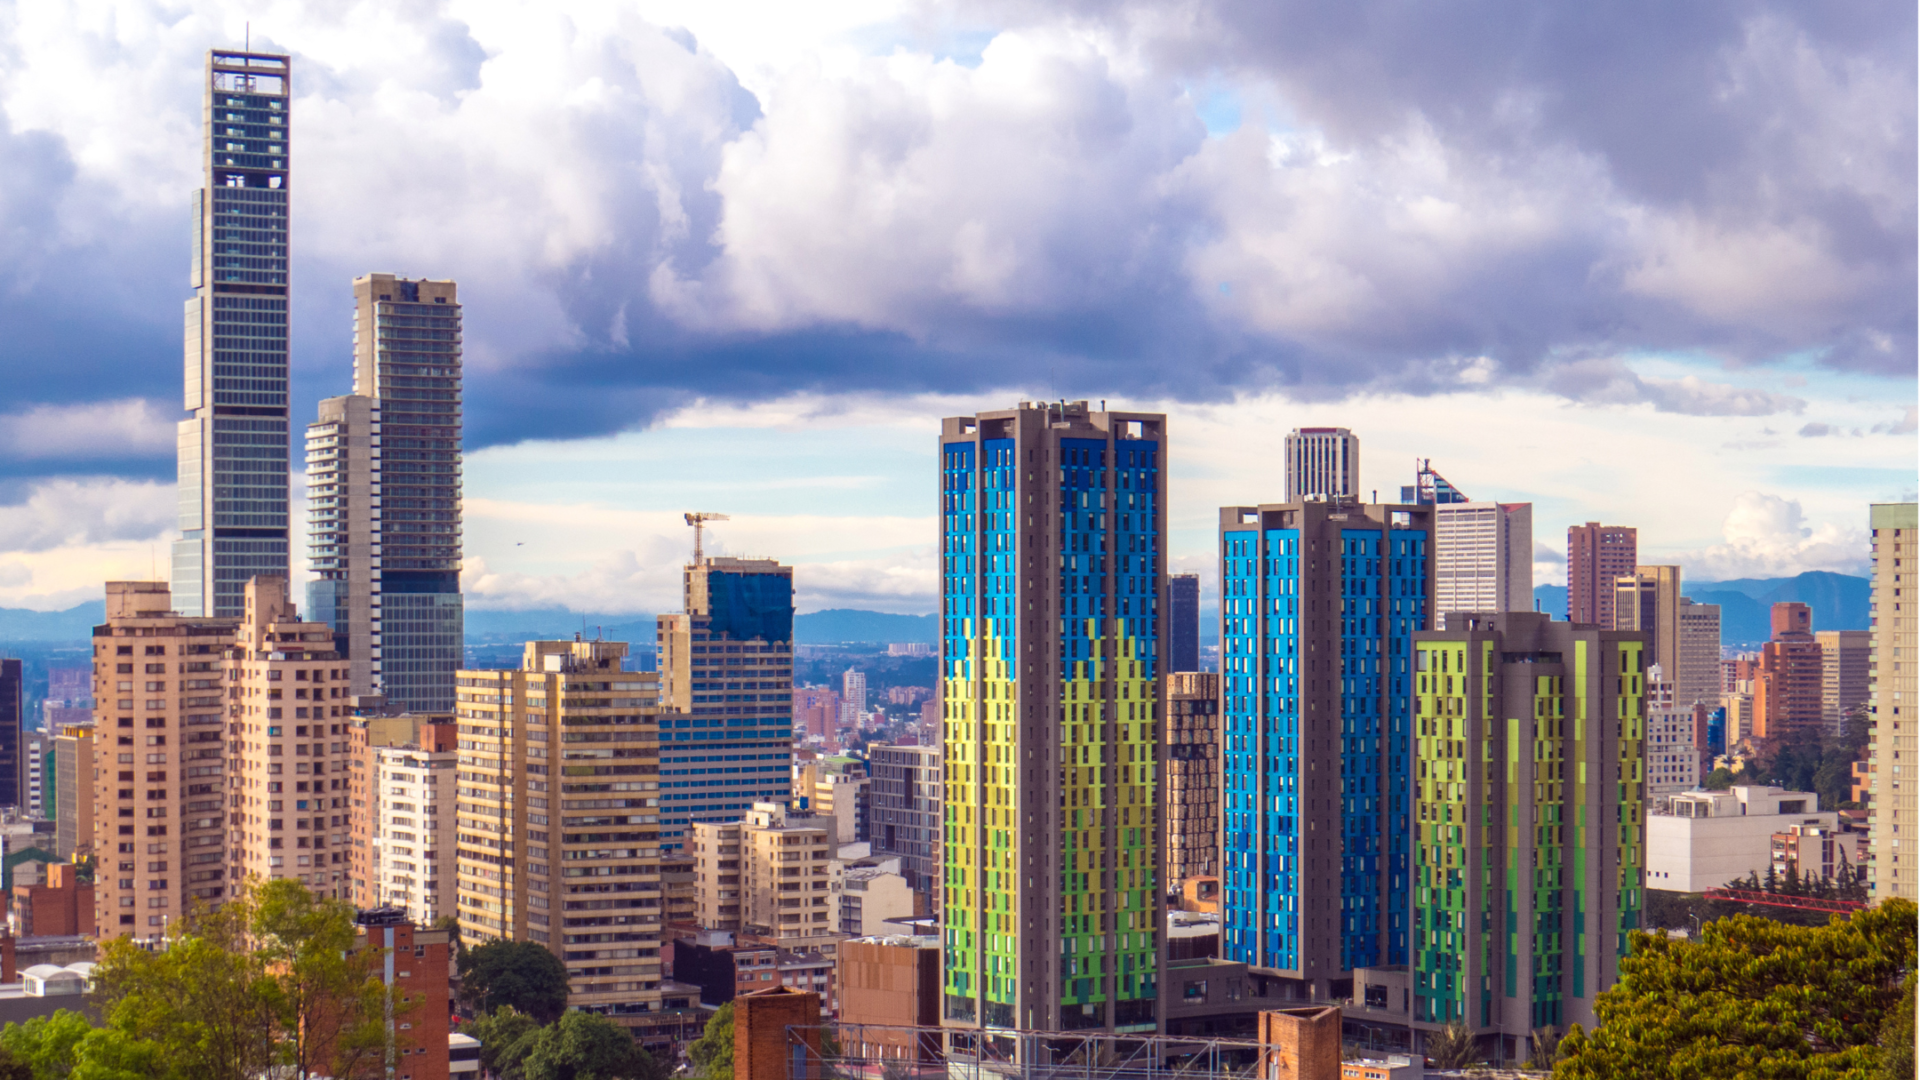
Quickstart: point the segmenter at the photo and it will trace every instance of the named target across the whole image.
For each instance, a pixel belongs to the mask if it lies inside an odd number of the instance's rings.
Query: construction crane
[[[703,558],[703,530],[705,523],[712,521],[721,521],[730,520],[729,515],[722,513],[700,512],[689,512],[684,514],[685,522],[694,528],[696,539],[694,555],[695,564],[699,565]]]

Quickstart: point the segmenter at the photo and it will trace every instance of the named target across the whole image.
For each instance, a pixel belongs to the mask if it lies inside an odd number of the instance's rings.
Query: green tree
[[[1914,1037],[1915,1005],[1915,974],[1909,973],[1904,984],[1904,993],[1888,1016],[1880,1036],[1880,1080],[1915,1080],[1915,1046]]]
[[[643,1048],[636,1044],[628,1031],[601,1014],[576,1011],[567,1011],[559,1020],[541,1030],[520,1068],[523,1080],[665,1080],[665,1074]]]
[[[1733,785],[1734,774],[1725,767],[1717,767],[1710,772],[1702,782],[1702,786],[1707,790],[1724,791],[1729,789]]]
[[[476,1015],[506,1005],[529,1015],[542,1025],[553,1023],[565,1011],[569,991],[566,967],[555,954],[536,942],[496,940],[464,951],[458,960],[462,999]]]
[[[347,901],[316,896],[303,882],[281,878],[261,884],[253,895],[252,937],[269,973],[267,984],[278,1027],[279,1056],[301,1080],[313,1074],[348,1078],[376,1068],[384,1074],[386,988],[368,966],[369,958],[354,952],[357,935],[354,906]],[[396,1012],[406,1011],[404,1002],[395,1002]]]
[[[132,1038],[113,1028],[95,1028],[84,1015],[62,1009],[51,1016],[36,1017],[23,1024],[9,1024],[0,1034],[0,1050],[19,1066],[11,1073],[0,1067],[0,1080],[130,1080],[140,1080],[181,1075],[162,1066],[160,1048],[152,1042]]]
[[[480,1064],[489,1074],[502,1075],[512,1072],[516,1073],[532,1047],[532,1039],[542,1028],[529,1016],[509,1006],[505,1006],[483,1014],[463,1027],[464,1032],[481,1041]]]
[[[1436,1068],[1444,1070],[1463,1069],[1481,1062],[1482,1058],[1474,1035],[1459,1020],[1453,1020],[1439,1031],[1428,1035],[1426,1047],[1426,1056],[1432,1059]]]
[[[700,1038],[689,1046],[688,1056],[696,1070],[696,1075],[712,1080],[727,1080],[732,1077],[734,1068],[733,1058],[735,1041],[734,1030],[734,1007],[732,1001],[721,1005],[709,1019]]]
[[[1758,1076],[1832,1080],[1868,1075],[1879,1064],[1881,1027],[1901,996],[1900,980],[1914,967],[1916,905],[1896,898],[1823,927],[1798,927],[1742,914],[1708,923],[1697,943],[1635,933],[1617,985],[1600,996],[1596,1008],[1599,1026],[1587,1033],[1576,1024],[1562,1044],[1555,1080],[1637,1080],[1641,1078]]]
[[[129,1038],[150,1040],[161,1049],[161,1060],[172,1075],[205,1080],[252,1080],[276,1064],[274,997],[263,961],[248,941],[251,898],[243,893],[215,911],[197,909],[175,924],[175,935],[165,950],[148,952],[124,937],[111,938],[103,945],[94,975],[94,1000],[107,1027]]]

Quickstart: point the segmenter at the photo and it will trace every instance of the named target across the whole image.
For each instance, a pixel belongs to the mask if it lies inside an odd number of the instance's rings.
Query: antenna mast
[[[696,540],[694,554],[694,563],[699,566],[703,558],[703,531],[705,522],[731,520],[727,514],[707,512],[688,512],[683,515],[686,523],[694,528]]]

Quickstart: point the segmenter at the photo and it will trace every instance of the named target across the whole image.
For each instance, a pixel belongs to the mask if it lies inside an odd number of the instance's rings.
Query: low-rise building
[[[941,1060],[938,1035],[925,1031],[915,1032],[904,1028],[938,1028],[939,1022],[941,943],[937,936],[884,935],[858,938],[844,942],[839,947],[836,969],[836,993],[843,1044],[850,1055],[863,1060],[937,1062]]]
[[[835,883],[835,905],[840,933],[858,937],[875,936],[883,933],[888,921],[917,914],[915,893],[897,868],[898,860],[890,860],[894,866],[858,865],[845,868]]]
[[[1754,875],[1764,876],[1773,860],[1773,836],[1799,824],[1835,829],[1836,813],[1818,810],[1816,793],[1787,791],[1775,787],[1737,786],[1728,791],[1693,791],[1677,794],[1647,817],[1647,888],[1679,892],[1699,892]]]

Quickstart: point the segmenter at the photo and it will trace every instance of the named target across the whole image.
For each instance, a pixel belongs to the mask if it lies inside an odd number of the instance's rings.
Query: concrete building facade
[[[1165,645],[1167,420],[1159,414],[1092,411],[1085,402],[1022,403],[1011,409],[943,419],[939,439],[942,546],[941,686],[947,837],[943,850],[943,1024],[957,1028],[1156,1029],[1165,880],[1157,814]]]
[[[1335,427],[1305,427],[1295,429],[1286,437],[1284,447],[1285,471],[1285,498],[1287,502],[1338,499],[1357,499],[1360,495],[1360,439],[1348,429]]]
[[[291,64],[287,55],[214,49],[208,53],[203,91],[203,186],[193,193],[194,232],[190,279],[194,294],[185,304],[183,407],[192,415],[177,428],[179,539],[172,544],[171,587],[174,608],[186,617],[241,617],[246,583],[256,575],[287,577],[289,476],[288,337]]]
[[[25,802],[22,785],[24,770],[24,704],[25,696],[23,663],[20,659],[0,658],[0,807],[24,808]]]
[[[95,799],[94,725],[90,723],[65,725],[53,739],[56,783],[59,792],[55,818],[56,829],[55,854],[70,859],[77,851],[92,853],[94,834],[93,816]]]
[[[379,694],[379,556],[375,555],[380,535],[379,402],[372,397],[353,395],[323,399],[306,433],[308,565],[315,578],[306,584],[307,614],[334,628],[336,645],[349,670],[349,687],[356,697]]]
[[[691,822],[739,820],[756,801],[786,801],[792,760],[792,569],[771,560],[705,556],[684,568],[684,612],[659,617],[657,637],[662,704],[674,713],[671,730],[662,729],[662,841],[669,849],[685,844]]]
[[[1764,878],[1772,858],[1772,836],[1797,824],[1834,828],[1838,816],[1832,811],[1819,811],[1817,794],[1757,786],[1736,786],[1727,792],[1695,791],[1678,794],[1647,817],[1646,884],[1648,888],[1693,894],[1754,875]]]
[[[1646,731],[1644,748],[1646,792],[1652,802],[1658,802],[1662,796],[1697,788],[1702,778],[1701,769],[1705,738],[1703,705],[1679,704],[1674,687],[1657,664],[1648,668],[1645,686]]]
[[[1531,503],[1456,502],[1434,504],[1435,553],[1433,609],[1436,613],[1527,611],[1533,610],[1533,538]]]
[[[453,723],[423,725],[423,738],[416,744],[369,748],[369,879],[372,905],[400,909],[417,925],[431,925],[439,916],[457,913],[456,798],[458,756]]]
[[[1632,575],[1637,565],[1637,531],[1633,527],[1611,526],[1590,522],[1569,527],[1567,549],[1568,621],[1603,628],[1615,627],[1614,604],[1615,584],[1619,578]]]
[[[1166,773],[1164,782],[1168,885],[1174,885],[1196,876],[1218,876],[1221,869],[1219,838],[1221,818],[1221,758],[1220,675],[1212,673],[1176,672],[1168,674],[1169,688],[1163,735]]]
[[[1916,740],[1916,644],[1920,644],[1920,609],[1903,591],[1911,591],[1920,527],[1920,503],[1874,504],[1869,512],[1872,535],[1872,579],[1869,672],[1869,764],[1872,792],[1869,804],[1872,859],[1871,887],[1874,900],[1895,897],[1920,899],[1920,846],[1912,832],[1920,818],[1915,783],[1902,769],[1911,767],[1920,745]]]
[[[1775,603],[1771,609],[1772,639],[1763,645],[1754,676],[1754,708],[1753,737],[1760,739],[1778,738],[1797,732],[1819,730],[1822,722],[1823,664],[1820,647],[1813,635],[1810,606],[1800,602]]]
[[[299,619],[284,578],[260,577],[247,582],[242,618],[226,655],[229,731],[234,737],[229,779],[229,880],[294,878],[320,896],[353,900],[350,852],[352,803],[349,781],[351,700],[346,669],[334,647],[332,627]]]
[[[1412,735],[1414,635],[1432,625],[1434,506],[1311,502],[1223,508],[1220,512],[1223,756],[1222,859],[1223,959],[1248,964],[1260,996],[1322,1001],[1348,995],[1353,969],[1407,962],[1411,761],[1401,751]]]
[[[227,774],[228,696],[224,654],[233,640],[237,619],[190,618],[175,613],[168,585],[162,582],[107,582],[105,622],[93,630],[94,700],[92,850],[95,856],[95,922],[100,935],[156,936],[197,902],[218,903],[231,895],[227,854],[229,786]]]
[[[1846,717],[1864,709],[1869,697],[1869,659],[1871,648],[1871,630],[1827,630],[1815,632],[1814,637],[1820,649],[1822,665],[1822,726],[1830,732],[1843,733]]]
[[[897,856],[910,886],[936,900],[940,894],[943,794],[941,749],[937,746],[875,745],[869,747],[869,767],[873,776],[869,789],[869,837],[875,853]]]

